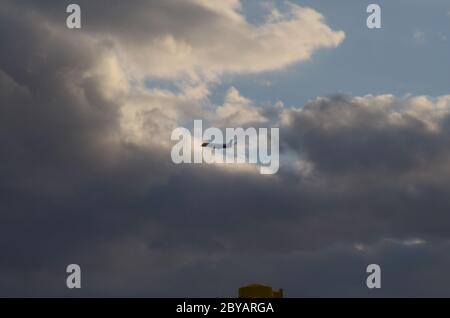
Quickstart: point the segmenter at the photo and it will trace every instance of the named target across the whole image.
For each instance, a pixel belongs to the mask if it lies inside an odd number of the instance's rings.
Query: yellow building
[[[283,298],[283,289],[275,290],[272,289],[272,287],[261,284],[249,284],[251,285],[244,286],[240,288],[239,289],[239,298]]]

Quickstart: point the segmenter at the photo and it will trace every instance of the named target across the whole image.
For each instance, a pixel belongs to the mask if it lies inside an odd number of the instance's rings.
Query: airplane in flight
[[[222,144],[212,143],[211,141],[202,143],[201,147],[205,148],[206,147],[214,149],[212,150],[220,149],[224,149],[231,148],[233,145],[234,140],[230,140],[230,142],[226,144]]]

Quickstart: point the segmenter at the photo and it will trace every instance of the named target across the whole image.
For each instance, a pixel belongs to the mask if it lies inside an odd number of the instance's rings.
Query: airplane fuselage
[[[202,146],[204,148],[206,147],[214,149],[225,149],[231,146],[229,145],[231,144],[219,144],[207,143],[203,143]]]

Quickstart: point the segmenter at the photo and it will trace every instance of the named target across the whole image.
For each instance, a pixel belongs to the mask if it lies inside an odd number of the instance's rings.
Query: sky
[[[257,282],[284,289],[286,297],[450,297],[450,169],[448,164],[450,157],[450,3],[444,0],[344,1],[169,0],[97,1],[80,0],[82,29],[66,28],[66,6],[74,1],[0,0],[0,297],[236,297],[238,287]],[[280,131],[280,169],[276,175],[261,175],[254,165],[176,165],[171,161],[172,131],[178,127],[191,128],[195,119],[215,127],[277,127]],[[374,1],[382,7],[382,28],[371,30],[366,27],[366,7]],[[379,263],[382,271],[382,289],[371,290],[366,287],[366,266]],[[66,265],[80,264],[83,288],[72,291],[66,287]]]
[[[369,94],[393,94],[397,96],[412,94],[438,96],[447,94],[450,77],[449,65],[444,62],[450,51],[449,36],[448,1],[376,1],[382,8],[382,30],[373,30],[366,28],[366,7],[375,1],[346,0],[337,5],[331,1],[301,1],[296,3],[313,8],[325,16],[327,24],[338,30],[344,30],[347,36],[345,41],[335,50],[318,52],[309,62],[299,63],[284,71],[234,78],[224,84],[224,88],[231,84],[246,91],[248,96],[261,102],[281,99],[289,106],[300,106],[304,103],[319,96],[341,93],[363,96]],[[244,1],[249,17],[253,16],[255,11],[254,6],[259,7],[258,1]]]

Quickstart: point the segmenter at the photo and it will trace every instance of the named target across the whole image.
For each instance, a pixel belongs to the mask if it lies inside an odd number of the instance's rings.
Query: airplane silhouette
[[[211,148],[215,150],[216,149],[224,149],[231,148],[233,145],[234,140],[231,140],[229,143],[225,144],[219,144],[215,143],[207,142],[202,143],[201,147],[205,148],[206,147]]]

